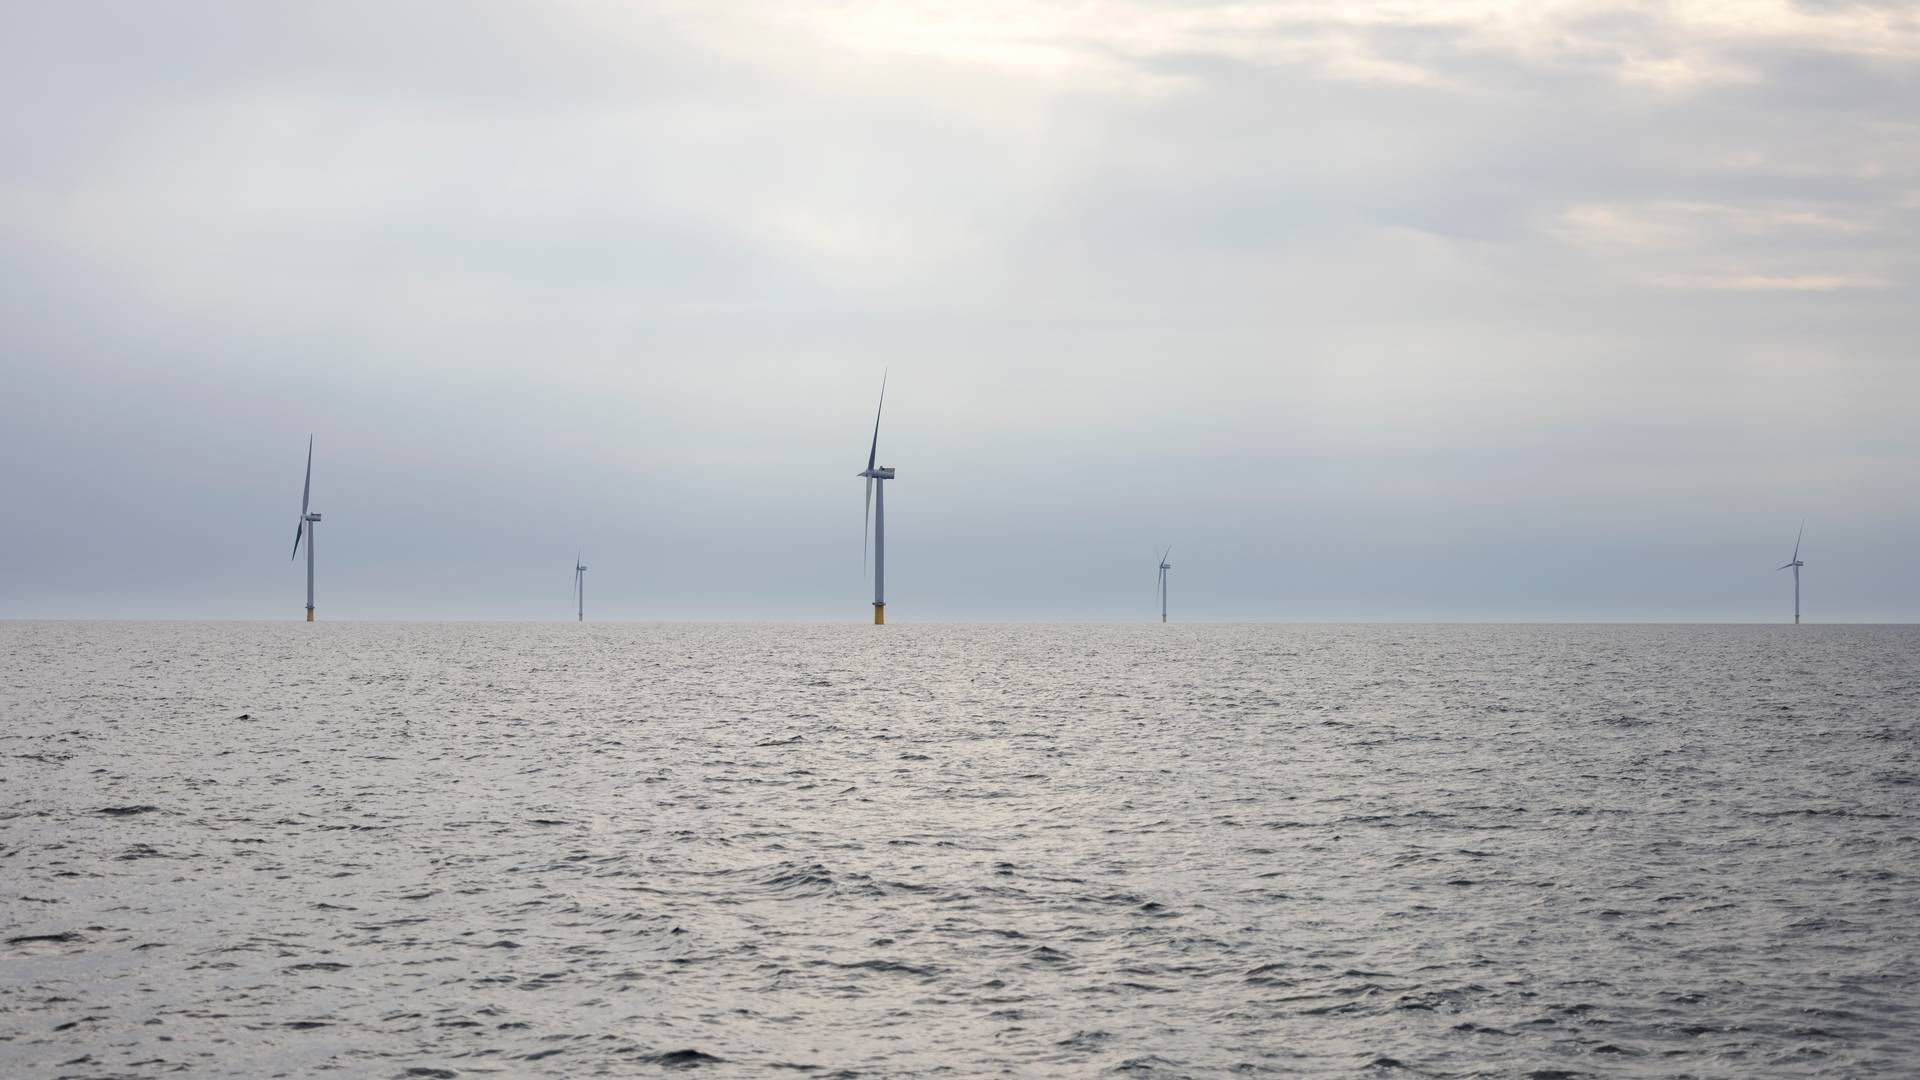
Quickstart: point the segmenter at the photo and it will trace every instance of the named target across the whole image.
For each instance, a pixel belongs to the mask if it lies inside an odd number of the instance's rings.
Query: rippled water
[[[8,623],[0,637],[0,1075],[628,1075],[692,1069],[727,1075],[1218,1074],[1583,1076],[1910,1075],[1920,1059],[1920,762],[1920,629],[1895,627],[748,626]]]

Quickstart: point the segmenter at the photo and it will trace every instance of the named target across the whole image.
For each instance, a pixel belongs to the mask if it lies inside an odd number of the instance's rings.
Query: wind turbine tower
[[[1805,564],[1798,557],[1798,550],[1804,531],[1804,520],[1796,537],[1796,541],[1790,561],[1777,569],[1792,569],[1794,586],[1794,624],[1799,625],[1801,620],[1800,603],[1800,568]]]
[[[580,561],[580,557],[577,553],[574,571],[574,591],[577,607],[577,621],[584,622],[584,574],[588,568]]]
[[[321,521],[321,514],[309,512],[313,439],[310,434],[309,450],[300,516],[296,531],[296,539],[291,558],[297,557],[303,535],[306,541],[307,553],[307,565],[306,570],[307,592],[305,612],[307,622],[314,621],[315,606],[314,601],[315,526]]]
[[[877,467],[877,440],[887,378],[883,371],[883,380],[868,461],[865,469],[856,475],[866,478],[866,505],[871,524],[874,573],[874,593],[873,608],[875,625],[884,625],[884,482],[895,478],[896,470],[892,467]],[[863,563],[868,524],[863,521]]]
[[[1166,560],[1170,554],[1171,546],[1160,554],[1158,562],[1158,589],[1160,604],[1161,620],[1164,624],[1167,620],[1167,607],[1168,573],[1172,567]]]

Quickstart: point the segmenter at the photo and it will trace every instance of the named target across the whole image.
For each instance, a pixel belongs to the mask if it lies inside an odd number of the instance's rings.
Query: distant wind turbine
[[[1168,573],[1172,567],[1166,560],[1170,553],[1171,545],[1158,556],[1158,594],[1160,602],[1161,620],[1164,624],[1167,620],[1167,607]]]
[[[1801,620],[1800,603],[1800,568],[1806,564],[1798,558],[1798,551],[1804,531],[1804,519],[1796,536],[1796,541],[1790,561],[1777,569],[1792,569],[1794,586],[1794,624],[1799,625]]]
[[[877,440],[886,384],[886,375],[883,371],[883,380],[867,467],[856,475],[866,478],[866,506],[872,529],[872,547],[874,571],[874,625],[884,625],[884,482],[895,477],[896,471],[891,467],[877,467]],[[865,557],[868,524],[863,520],[863,570]]]
[[[319,513],[309,513],[313,438],[310,434],[309,450],[300,516],[296,532],[296,539],[291,558],[297,557],[303,535],[305,536],[307,548],[307,579],[306,622],[314,621],[315,606],[314,601],[314,527],[323,519]]]
[[[588,569],[580,560],[580,555],[577,553],[574,571],[574,595],[577,605],[577,621],[584,622],[584,574]]]

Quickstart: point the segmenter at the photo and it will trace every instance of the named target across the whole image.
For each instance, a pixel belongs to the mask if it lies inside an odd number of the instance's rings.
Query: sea
[[[0,622],[0,1077],[924,1076],[1845,1077],[1920,1075],[1920,628],[1909,626],[1461,625],[888,625],[799,625]]]

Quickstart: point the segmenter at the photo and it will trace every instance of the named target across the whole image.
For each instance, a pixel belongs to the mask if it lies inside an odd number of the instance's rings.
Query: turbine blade
[[[1804,518],[1796,535],[1796,542],[1794,548],[1792,559],[1798,561],[1798,550],[1804,531]]]
[[[866,482],[866,508],[863,520],[863,554],[862,571],[865,572],[869,551],[873,491],[874,479],[869,475]]]
[[[884,399],[888,371],[883,369],[883,382],[877,407],[874,429],[867,468],[870,472],[875,468],[877,457],[877,439]]]
[[[290,559],[297,556],[302,537],[306,527],[306,519],[309,507],[311,478],[311,466],[314,436],[310,435],[309,448],[303,487],[302,505],[299,521],[296,528],[296,539]]]
[[[1791,568],[1795,564],[1791,562],[1789,564],[1785,564],[1777,568],[1782,570]]]

